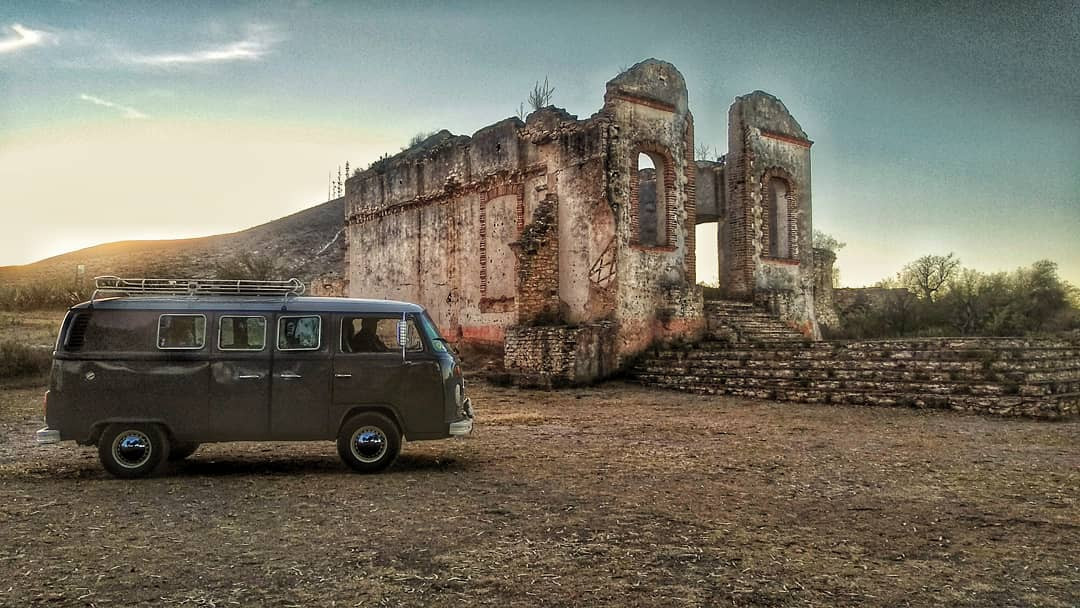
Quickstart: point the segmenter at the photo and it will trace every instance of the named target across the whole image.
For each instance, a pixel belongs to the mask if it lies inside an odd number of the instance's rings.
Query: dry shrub
[[[43,376],[48,373],[52,362],[52,354],[49,348],[29,346],[10,341],[0,342],[0,379],[15,378],[35,376]]]

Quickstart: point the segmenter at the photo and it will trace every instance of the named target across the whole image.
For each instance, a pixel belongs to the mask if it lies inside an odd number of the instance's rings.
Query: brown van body
[[[98,443],[103,429],[114,423],[154,425],[163,429],[172,445],[192,445],[209,442],[267,440],[334,440],[347,420],[364,412],[376,412],[389,418],[407,440],[439,439],[471,432],[471,403],[465,398],[463,378],[458,361],[421,307],[403,302],[320,297],[258,298],[200,296],[112,298],[80,304],[70,310],[58,336],[46,405],[46,427],[38,435],[45,442],[68,439],[86,445]],[[395,346],[382,352],[347,352],[353,322],[366,318],[403,320],[414,330],[410,349]],[[262,348],[223,348],[223,322],[229,329],[242,322],[262,329]],[[318,326],[317,339],[301,348],[284,348],[294,318],[305,318],[306,328]],[[203,339],[172,347],[163,329],[178,317],[190,335],[201,326]]]

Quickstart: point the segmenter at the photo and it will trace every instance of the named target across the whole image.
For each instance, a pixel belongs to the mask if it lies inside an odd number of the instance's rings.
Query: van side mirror
[[[397,326],[397,335],[398,345],[404,349],[407,345],[408,335],[408,323],[404,320],[399,320]]]

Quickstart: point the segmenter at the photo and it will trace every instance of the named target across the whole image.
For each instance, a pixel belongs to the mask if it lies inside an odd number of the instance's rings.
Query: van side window
[[[342,353],[361,353],[400,352],[401,348],[397,339],[397,326],[401,316],[393,317],[347,317],[342,320],[341,343],[340,347]],[[407,322],[408,328],[408,334],[406,348],[407,352],[419,352],[424,350],[420,334],[413,320],[409,318]]]
[[[66,349],[73,352],[147,352],[155,349],[155,330],[160,321],[158,313],[141,311],[99,310],[79,312],[73,320],[67,336]]]
[[[311,316],[284,316],[279,318],[277,345],[278,350],[318,350],[321,345],[321,317],[317,315]]]
[[[261,316],[222,316],[219,320],[218,348],[222,350],[239,351],[261,351],[265,347],[266,319]]]
[[[205,329],[206,319],[205,315],[177,314],[164,314],[159,317],[157,344],[159,349],[201,349],[205,344]]]

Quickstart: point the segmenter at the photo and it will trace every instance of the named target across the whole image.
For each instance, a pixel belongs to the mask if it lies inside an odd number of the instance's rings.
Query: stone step
[[[799,334],[795,330],[782,324],[733,323],[731,324],[709,324],[709,329],[717,330],[724,329],[732,329],[745,332],[754,332],[752,331],[765,332],[794,333]]]
[[[791,344],[740,344],[734,347],[730,344],[718,341],[705,341],[695,346],[694,350],[728,358],[816,359],[871,360],[942,360],[966,362],[990,367],[1000,361],[1033,361],[1038,360],[1057,361],[1080,360],[1080,351],[1051,349],[971,350],[931,349],[906,350],[886,349],[848,348],[820,343],[805,343],[794,349]]]
[[[766,313],[760,312],[750,312],[746,313],[710,313],[708,318],[712,321],[723,322],[727,321],[766,322],[780,322],[778,319]]]
[[[913,351],[944,350],[955,352],[991,353],[1006,352],[1052,352],[1070,356],[1080,356],[1080,343],[1074,342],[1070,343],[1046,340],[1032,340],[1000,338],[989,340],[983,343],[975,343],[967,339],[945,340],[891,340],[869,341],[825,341],[808,344],[808,348],[829,350],[838,349],[855,351],[866,350]],[[707,347],[709,341],[704,341],[698,346]]]
[[[706,309],[715,308],[743,308],[756,309],[757,307],[751,302],[739,300],[705,300],[704,303]]]
[[[741,375],[717,375],[709,373],[696,373],[692,370],[661,370],[649,369],[635,375],[639,380],[645,383],[672,386],[726,386],[781,390],[838,391],[880,391],[898,394],[987,395],[1006,395],[1039,396],[1080,391],[1080,380],[1046,383],[1031,383],[952,381],[849,379],[819,379],[803,377],[788,377]]]
[[[684,361],[726,367],[773,367],[787,369],[887,369],[999,373],[1011,371],[1038,372],[1068,371],[1080,367],[1080,359],[1008,359],[986,362],[982,362],[963,359],[958,360],[919,358],[878,358],[806,356],[783,356],[761,351],[735,354],[723,351],[682,351],[666,350],[645,358],[660,361]]]
[[[1048,371],[1015,369],[997,372],[989,372],[982,370],[966,370],[930,371],[922,369],[899,368],[851,367],[824,365],[811,367],[805,366],[782,366],[770,365],[766,362],[704,361],[693,359],[647,359],[640,362],[633,370],[645,373],[683,373],[697,375],[760,377],[887,381],[975,382],[1024,383],[1046,383],[1080,381],[1080,368],[1068,368]]]
[[[759,399],[843,405],[907,406],[911,407],[948,409],[1008,416],[1024,416],[1042,418],[1075,417],[1080,411],[1080,393],[1068,393],[1036,398],[1015,396],[975,396],[908,394],[900,395],[879,391],[819,391],[762,389],[716,386],[679,387],[653,384],[658,387],[702,394],[724,394]]]

